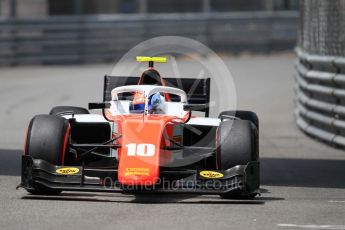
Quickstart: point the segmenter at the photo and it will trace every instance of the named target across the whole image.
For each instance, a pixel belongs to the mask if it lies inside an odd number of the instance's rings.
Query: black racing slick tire
[[[66,113],[71,112],[74,114],[89,114],[89,111],[85,108],[81,107],[69,106],[57,106],[52,108],[49,114],[52,115],[57,115],[66,112]]]
[[[220,113],[218,117],[221,119],[227,118],[227,116],[234,117],[238,118],[242,120],[248,120],[252,122],[256,127],[258,130],[259,128],[259,120],[257,115],[255,112],[242,110],[235,110],[233,111],[224,111]]]
[[[221,170],[225,170],[233,167],[237,165],[244,165],[251,161],[257,160],[256,142],[255,129],[251,124],[251,122],[246,120],[232,120],[230,121],[225,121],[221,123],[218,129],[218,145],[217,150],[219,158],[218,157],[218,162]]]
[[[226,170],[234,167],[238,165],[246,165],[250,162],[254,161],[258,161],[257,138],[257,131],[251,121],[245,120],[226,120],[220,123],[217,133],[218,139],[217,156],[217,160],[218,168],[222,170]],[[242,191],[235,191],[228,194],[221,195],[222,198],[252,198],[256,195],[255,191],[249,191],[245,194],[242,193]]]
[[[68,143],[70,129],[68,120],[61,117],[49,115],[36,115],[31,121],[28,129],[26,142],[25,147],[25,154],[35,159],[40,159],[46,161],[51,164],[56,165],[63,165],[64,161],[64,157],[68,147]],[[32,188],[27,191],[33,194],[48,195],[55,195],[60,193],[61,191],[57,190],[53,190],[34,184]]]

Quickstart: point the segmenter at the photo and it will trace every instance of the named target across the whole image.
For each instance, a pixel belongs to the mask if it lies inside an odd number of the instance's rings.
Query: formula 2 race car
[[[259,194],[260,177],[258,139],[259,122],[256,113],[248,111],[224,111],[216,118],[209,118],[210,79],[170,78],[162,78],[158,71],[153,68],[154,62],[167,62],[165,57],[137,57],[137,61],[149,62],[149,67],[140,77],[125,77],[105,76],[103,103],[89,103],[89,110],[81,107],[63,106],[54,107],[48,115],[37,115],[31,121],[28,128],[22,164],[21,184],[17,187],[24,187],[30,194],[56,195],[63,191],[116,192],[135,194],[140,193],[174,193],[217,194],[224,198],[252,198]],[[204,113],[205,117],[192,117],[192,110]],[[90,114],[90,110],[102,111],[102,114]],[[186,94],[192,88],[196,90]]]

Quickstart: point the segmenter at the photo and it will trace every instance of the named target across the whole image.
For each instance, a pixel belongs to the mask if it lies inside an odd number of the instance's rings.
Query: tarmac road
[[[102,76],[111,71],[112,65],[59,66],[51,67],[21,67],[0,69],[0,192],[0,229],[160,229],[317,229],[345,229],[345,152],[331,148],[306,136],[298,130],[294,122],[293,111],[294,64],[295,58],[293,54],[278,54],[270,56],[223,57],[233,74],[238,94],[238,108],[255,110],[260,118],[260,150],[262,166],[262,196],[250,201],[234,200],[223,200],[215,196],[157,195],[136,197],[120,194],[64,193],[60,196],[50,197],[29,195],[23,190],[15,190],[15,186],[20,183],[20,156],[24,138],[25,129],[31,117],[35,114],[48,112],[52,105],[67,104],[86,106],[89,101],[98,101],[102,99]],[[197,67],[185,60],[181,65],[180,72],[197,73]]]

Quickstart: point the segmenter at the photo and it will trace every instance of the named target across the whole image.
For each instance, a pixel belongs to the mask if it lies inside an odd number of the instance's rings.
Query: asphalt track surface
[[[0,69],[0,211],[0,229],[169,229],[331,229],[345,229],[345,151],[335,149],[311,139],[299,131],[294,122],[293,108],[294,68],[295,56],[291,54],[278,54],[269,56],[247,56],[223,58],[233,74],[238,94],[238,108],[255,110],[260,118],[260,150],[262,166],[261,196],[253,200],[223,200],[216,196],[168,195],[147,195],[138,197],[120,194],[101,194],[68,192],[53,197],[28,195],[25,190],[15,190],[16,185],[20,183],[20,159],[26,126],[33,115],[48,112],[52,105],[68,104],[86,106],[89,101],[98,101],[102,99],[102,76],[112,70],[112,65],[55,66],[51,67],[21,67]],[[180,72],[194,73],[193,63],[185,61],[181,64]]]

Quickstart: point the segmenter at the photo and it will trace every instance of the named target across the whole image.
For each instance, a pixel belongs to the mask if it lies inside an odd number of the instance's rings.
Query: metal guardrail
[[[179,14],[149,14],[82,16],[66,16],[50,17],[39,19],[0,19],[0,65],[35,64],[55,64],[80,63],[113,61],[120,57],[131,48],[141,42],[152,37],[168,35],[183,36],[198,40],[212,49],[225,52],[229,51],[236,52],[257,50],[263,52],[268,52],[273,49],[284,49],[291,48],[296,44],[298,12],[241,12],[239,13],[201,13]]]
[[[297,97],[295,113],[297,118],[297,125],[308,134],[324,141],[340,147],[345,147],[345,58],[336,56],[327,56],[311,55],[299,48],[297,48],[298,61],[296,65],[296,86],[295,88]]]

